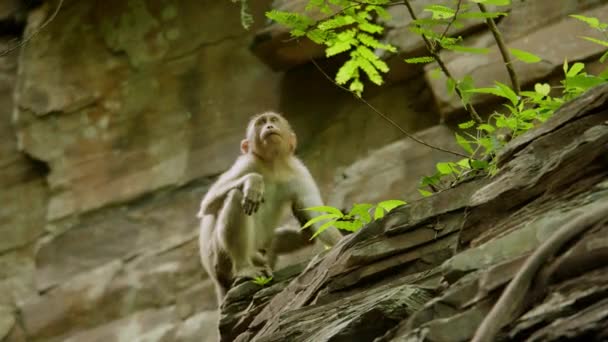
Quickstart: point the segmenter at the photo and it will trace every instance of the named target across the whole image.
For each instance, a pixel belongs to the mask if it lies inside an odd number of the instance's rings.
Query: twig
[[[605,219],[608,211],[608,201],[604,201],[586,210],[558,230],[538,247],[528,258],[504,291],[490,312],[485,318],[478,328],[471,342],[479,342],[494,341],[496,336],[500,329],[511,321],[514,315],[518,314],[524,307],[526,295],[540,267],[544,264],[552,257],[567,243],[574,238],[582,234],[590,228],[595,223],[602,219]]]
[[[422,140],[421,140],[411,133],[410,133],[405,130],[390,118],[380,111],[367,101],[361,97],[355,95],[352,91],[345,87],[335,82],[317,63],[314,59],[311,59],[312,64],[331,82],[338,87],[346,92],[350,93],[367,106],[373,111],[386,121],[395,127],[400,131],[406,136],[411,139],[420,144],[428,147],[432,149],[440,151],[465,158],[470,158],[467,155],[432,145]]]
[[[486,22],[495,39],[496,42],[503,59],[513,87],[518,96],[521,90],[518,78],[513,67],[509,52],[507,48],[501,33],[492,17],[486,18]],[[482,13],[488,13],[487,9],[483,3],[478,3],[478,7]]]
[[[445,64],[439,56],[434,47],[431,41],[423,34],[421,34],[423,40],[428,51],[438,64],[440,68],[446,77],[452,80],[455,84],[457,83],[454,78]],[[484,122],[476,111],[472,104],[466,102],[465,108],[469,113],[474,120],[478,123]],[[417,20],[416,14],[413,10],[409,1],[408,0],[404,0],[403,3],[407,8],[410,15],[413,20]],[[463,95],[458,87],[456,85],[455,90],[457,95],[462,101]]]
[[[0,52],[0,58],[7,55],[18,48],[24,45],[28,42],[50,23],[52,21],[53,21],[59,12],[63,4],[64,0],[60,0],[54,12],[44,23],[28,36],[24,38],[19,42],[13,46],[5,50]]]
[[[444,31],[440,37],[440,40],[444,38],[448,32],[452,24],[456,21],[459,11],[461,10],[462,0],[458,0],[458,1],[454,15],[452,18],[448,23]]]

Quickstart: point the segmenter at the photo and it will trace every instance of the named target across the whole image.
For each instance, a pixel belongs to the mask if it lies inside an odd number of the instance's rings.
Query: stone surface
[[[217,311],[203,311],[189,318],[181,323],[178,328],[173,341],[186,342],[217,341],[219,337],[217,327],[217,323],[219,316]],[[170,340],[166,341],[170,342]]]
[[[452,155],[439,151],[429,149],[408,138],[405,138],[374,151],[370,151],[367,157],[361,159],[340,171],[335,177],[334,191],[328,199],[328,203],[339,208],[346,208],[355,203],[374,203],[389,199],[400,199],[411,201],[422,196],[417,192],[418,184],[414,181],[435,173],[435,163],[455,159]],[[461,151],[455,141],[453,131],[445,126],[435,126],[416,133],[416,137],[424,141],[449,150]]]
[[[222,340],[251,341],[327,341],[331,340],[392,341],[460,341],[469,340],[496,300],[497,295],[519,270],[528,255],[557,230],[591,207],[608,202],[606,155],[608,144],[607,118],[608,85],[596,88],[562,109],[562,117],[556,115],[524,140],[513,140],[505,149],[518,152],[505,154],[498,175],[489,179],[472,179],[447,190],[398,208],[346,238],[327,252],[313,259],[299,275],[282,279],[263,289],[248,283],[231,289],[222,308],[220,331]],[[605,335],[607,284],[604,274],[606,220],[600,220],[581,236],[566,246],[559,256],[545,263],[525,298],[530,313],[509,320],[499,338],[509,341],[558,339],[566,334],[572,338],[587,336],[600,341]],[[423,295],[414,297],[399,291],[417,288],[425,290]],[[568,318],[567,324],[554,324],[556,317]],[[585,304],[589,298],[596,298],[591,306]],[[383,306],[388,297],[393,305]],[[519,328],[513,332],[510,324],[516,324]]]
[[[351,336],[379,336],[394,325],[397,338],[414,337],[404,322],[415,321],[433,338],[451,337],[450,330],[466,336],[523,259],[483,246],[504,244],[527,224],[535,228],[569,217],[573,209],[605,198],[605,120],[606,98],[593,93],[570,105],[551,122],[513,141],[499,158],[506,172],[491,179],[475,179],[420,201],[409,195],[427,160],[431,171],[433,158],[402,140],[381,150],[377,148],[403,138],[402,134],[350,95],[339,90],[312,65],[302,65],[283,73],[274,72],[251,53],[248,45],[262,25],[269,0],[249,0],[256,22],[251,33],[240,28],[237,5],[229,1],[181,3],[148,0],[110,1],[96,3],[67,0],[59,15],[20,51],[0,58],[0,301],[0,338],[3,342],[46,341],[215,341],[219,317],[211,284],[200,268],[196,241],[197,223],[194,215],[212,177],[225,169],[237,155],[246,120],[255,111],[272,109],[284,112],[298,132],[299,153],[320,183],[325,198],[341,197],[339,205],[403,196],[412,202],[323,255],[322,245],[279,258],[280,267],[300,261],[302,270],[311,254],[319,254],[299,277],[292,267],[294,281],[275,279],[276,283],[263,289],[248,283],[231,291],[235,310],[251,309],[234,320],[222,317],[248,336],[259,334],[270,340],[289,334],[288,325],[274,324],[282,316],[309,334],[304,317],[328,326],[313,333],[352,340]],[[530,335],[529,322],[543,326],[535,339],[551,335],[551,330],[571,333],[578,327],[592,335],[601,321],[602,304],[572,315],[582,304],[605,297],[605,279],[594,273],[606,256],[604,227],[597,227],[551,264],[551,279],[566,283],[552,285],[563,301],[548,296],[542,307],[517,323],[515,340]],[[389,87],[367,86],[365,98],[411,133],[436,125],[440,118],[430,104],[433,95],[419,76],[402,83],[388,75]],[[599,3],[591,0],[551,7],[545,0],[521,3],[531,14],[543,16],[538,28],[565,14]],[[535,22],[504,22],[506,35],[515,41],[537,29]],[[449,262],[437,267],[467,247],[479,250],[471,260],[488,256],[487,266]],[[413,305],[392,307],[378,297],[403,300],[410,287],[427,294]],[[33,32],[53,8],[47,4],[30,13],[26,32]],[[453,142],[448,129],[435,127],[425,132],[430,143]],[[349,313],[336,325],[321,317],[332,311]],[[574,322],[560,330],[548,323],[554,316]],[[337,61],[319,62],[331,76],[337,69]],[[588,291],[569,292],[571,277]],[[527,249],[539,241],[535,235],[523,247]],[[375,171],[392,177],[369,177]],[[490,292],[476,300],[479,289]],[[417,159],[394,157],[398,152]],[[407,78],[421,71],[414,67]]]
[[[25,151],[50,164],[49,186],[54,190],[47,218],[55,219],[97,208],[107,204],[124,201],[165,186],[185,183],[197,177],[216,174],[228,166],[235,154],[224,153],[231,150],[236,154],[246,119],[254,112],[277,107],[276,87],[279,77],[265,68],[246,49],[248,36],[238,25],[238,16],[216,15],[221,12],[230,12],[233,8],[229,2],[221,2],[174,5],[168,4],[160,8],[141,1],[132,0],[130,7],[120,1],[105,3],[100,7],[92,3],[76,2],[28,45],[21,57],[22,69],[18,83],[17,101],[20,144]],[[193,13],[190,19],[198,21],[196,14],[209,12],[210,18],[231,17],[233,21],[225,23],[231,30],[208,30],[193,40],[191,30],[200,30],[199,24],[175,19],[179,13]],[[146,36],[143,40],[133,37],[131,30],[128,39],[114,29],[131,21],[137,37]],[[174,42],[166,40],[172,30],[180,31]],[[228,129],[217,129],[232,121],[243,122]],[[50,56],[43,63],[35,62],[40,55]],[[248,90],[263,88],[268,90],[259,94]],[[78,44],[78,57],[72,54],[74,44]],[[222,95],[229,93],[239,95],[229,98]],[[130,44],[130,39],[142,45]],[[118,36],[107,37],[114,31]]]
[[[82,218],[70,229],[54,238],[46,240],[40,245],[36,263],[37,271],[36,275],[38,288],[43,290],[62,282],[79,273],[114,260],[126,260],[141,255],[174,248],[194,239],[198,232],[198,222],[195,216],[203,193],[207,186],[194,184],[192,187],[178,191],[170,191],[158,194],[156,198],[145,200],[126,206],[104,210]]]
[[[507,42],[509,47],[530,52],[542,58],[541,63],[529,64],[517,61],[513,64],[521,85],[526,85],[547,77],[561,68],[565,58],[570,62],[585,60],[600,54],[606,48],[579,38],[581,36],[599,37],[599,33],[585,24],[575,19],[566,17],[552,24],[543,26],[527,35]],[[498,50],[495,45],[491,45],[489,54],[481,55],[461,55],[450,60],[446,65],[455,79],[463,79],[467,74],[473,78],[476,87],[492,87],[495,80],[510,85],[509,79]],[[434,78],[430,76],[431,70],[436,67],[430,64],[427,68],[427,80],[431,87],[438,106],[444,116],[448,115],[462,109],[461,101],[455,96],[450,96],[447,90],[445,77]],[[608,20],[608,5],[604,5],[579,13],[586,16],[595,17],[604,22]],[[472,98],[474,104],[488,103],[488,101],[496,101],[496,97],[481,95]]]
[[[340,170],[369,154],[371,150],[403,138],[403,134],[396,128],[351,95],[338,88],[330,82],[312,64],[288,71],[282,81],[282,99],[281,108],[295,127],[299,143],[298,152],[319,184],[324,195],[335,191],[335,179]],[[437,113],[426,105],[432,99],[428,89],[421,78],[380,88],[373,86],[366,88],[365,100],[393,120],[401,127],[410,132],[416,132],[436,124],[439,119]],[[331,74],[333,65],[321,63],[323,70]],[[297,96],[305,89],[306,94],[316,101],[311,101]]]
[[[178,323],[174,308],[170,306],[160,309],[152,309],[138,312],[128,317],[67,337],[62,341],[69,342],[76,342],[83,341],[100,342],[104,341],[127,342],[162,341],[172,341],[176,331],[177,322]]]
[[[187,312],[179,308],[184,306],[183,299],[179,299],[178,294],[202,282],[204,277],[198,255],[198,244],[195,238],[185,243],[155,254],[140,256],[125,264],[119,261],[113,261],[63,282],[60,286],[49,291],[39,298],[22,306],[22,316],[29,338],[39,340],[53,336],[92,327],[101,322],[119,318],[139,310],[168,306],[177,302],[176,313],[183,318],[192,315],[195,311],[214,308],[213,304],[205,304],[205,302],[214,303],[212,288],[207,287],[207,301],[204,296],[189,297],[194,307]]]
[[[13,93],[17,67],[17,60],[15,55],[0,56],[0,189],[0,203],[4,203],[0,208],[0,253],[12,249],[23,246],[33,241],[42,234],[46,210],[47,195],[44,181],[45,171],[43,167],[20,153],[17,148],[16,133],[12,124]],[[0,40],[0,50],[11,45],[5,40]]]

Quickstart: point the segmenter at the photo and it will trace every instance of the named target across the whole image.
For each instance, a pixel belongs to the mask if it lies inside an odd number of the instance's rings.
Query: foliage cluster
[[[269,18],[290,28],[291,35],[296,39],[305,37],[326,47],[325,52],[327,57],[346,53],[349,58],[340,68],[335,76],[335,82],[339,85],[348,85],[348,89],[360,98],[364,90],[364,74],[371,83],[379,85],[383,83],[382,74],[388,72],[389,68],[383,60],[384,54],[397,52],[394,46],[382,41],[384,28],[381,24],[391,18],[387,8],[391,6],[406,6],[412,19],[409,30],[422,38],[428,51],[428,55],[405,59],[405,63],[436,63],[437,67],[431,74],[437,77],[444,74],[449,92],[458,96],[472,119],[459,124],[460,132],[455,133],[456,140],[468,157],[455,162],[442,162],[437,164],[435,173],[422,179],[419,191],[425,197],[459,181],[466,175],[495,174],[497,170],[495,159],[496,153],[509,141],[548,119],[560,106],[592,87],[608,81],[608,68],[598,76],[585,73],[585,65],[580,62],[563,64],[564,78],[559,85],[553,86],[547,83],[536,83],[531,90],[521,91],[517,77],[512,67],[514,63],[539,63],[542,58],[526,51],[507,47],[494,21],[508,15],[507,10],[500,10],[511,4],[511,0],[453,0],[451,7],[444,2],[427,4],[423,10],[430,15],[424,18],[417,18],[408,0],[310,0],[303,14],[273,10],[266,14]],[[460,28],[469,20],[483,20],[493,34],[511,80],[511,86],[496,81],[492,87],[481,88],[475,87],[475,82],[469,75],[460,80],[455,79],[442,61],[438,53],[444,49],[462,53],[487,54],[490,49],[464,46],[462,37],[450,35],[450,28]],[[324,220],[321,231],[330,227],[353,231],[371,221],[371,204],[356,204],[348,214],[329,206],[310,208],[323,214],[308,222],[303,228]],[[504,109],[490,114],[486,120],[481,120],[472,103],[472,98],[481,94],[496,96],[504,101]],[[595,18],[578,15],[570,15],[575,19],[580,20],[603,34],[604,39],[585,37],[581,38],[608,48],[608,25]],[[390,211],[398,201],[388,201],[377,204],[375,219]],[[307,14],[317,10],[326,16],[320,20],[314,20]],[[599,58],[602,63],[608,58],[608,50]],[[494,7],[493,11],[487,10],[486,5]]]

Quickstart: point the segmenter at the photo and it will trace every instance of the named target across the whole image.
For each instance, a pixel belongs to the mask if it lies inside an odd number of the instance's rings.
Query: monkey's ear
[[[241,142],[240,149],[241,147],[241,151],[243,154],[247,154],[249,150],[249,141],[247,139],[243,139]]]
[[[296,151],[295,150],[297,146],[297,138],[295,134],[296,133],[290,133],[289,141],[290,147],[292,153]]]

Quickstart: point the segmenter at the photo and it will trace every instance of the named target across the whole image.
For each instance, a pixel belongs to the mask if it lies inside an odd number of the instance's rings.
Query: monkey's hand
[[[243,199],[242,204],[244,211],[246,215],[251,215],[258,211],[260,205],[263,201],[264,185],[263,177],[257,173],[249,173],[245,178],[243,188]]]

